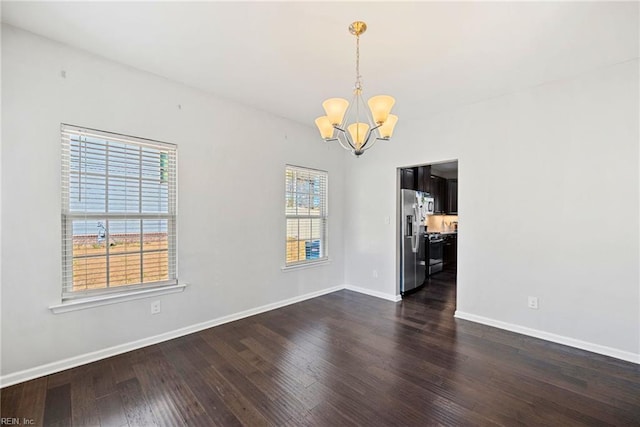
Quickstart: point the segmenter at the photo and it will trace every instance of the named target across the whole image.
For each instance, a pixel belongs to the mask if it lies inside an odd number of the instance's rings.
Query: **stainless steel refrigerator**
[[[426,276],[426,264],[428,244],[425,222],[428,213],[433,205],[433,200],[427,193],[411,190],[401,189],[401,261],[400,290],[402,294],[418,287],[424,283]]]

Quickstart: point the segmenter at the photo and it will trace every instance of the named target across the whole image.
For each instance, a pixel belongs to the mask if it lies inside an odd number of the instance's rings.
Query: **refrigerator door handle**
[[[419,238],[418,234],[419,230],[419,212],[417,204],[414,204],[413,206],[414,212],[413,219],[414,225],[413,223],[412,237],[411,241],[412,245],[412,250],[414,253],[418,253],[419,247]]]

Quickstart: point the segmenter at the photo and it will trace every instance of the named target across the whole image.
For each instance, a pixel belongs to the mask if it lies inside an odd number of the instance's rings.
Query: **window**
[[[327,197],[328,173],[323,171],[287,165],[286,170],[285,188],[286,240],[286,266],[320,261],[328,258],[327,229],[328,214]]]
[[[62,124],[61,128],[62,138],[62,217],[63,299],[142,288],[176,284],[176,145]]]

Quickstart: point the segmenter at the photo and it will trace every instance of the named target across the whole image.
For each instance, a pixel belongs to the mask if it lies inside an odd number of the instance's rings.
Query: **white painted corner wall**
[[[345,283],[385,294],[397,294],[396,275],[396,168],[459,159],[458,311],[479,321],[525,333],[551,340],[564,337],[562,343],[572,345],[587,343],[592,351],[607,349],[609,355],[623,355],[628,360],[640,361],[640,214],[639,149],[640,107],[639,60],[635,59],[595,70],[566,80],[552,82],[421,119],[399,123],[393,142],[382,143],[367,153],[366,161],[351,162],[346,172]],[[539,310],[527,309],[527,296],[539,297]]]
[[[155,76],[70,48],[10,26],[2,26],[2,292],[1,311],[2,355],[1,376],[8,375],[137,342],[262,307],[343,286],[343,249],[344,149],[319,143],[314,129],[264,112],[229,102]],[[179,280],[190,284],[184,292],[161,296],[162,313],[151,316],[149,298],[56,315],[48,307],[60,303],[61,275],[60,122],[170,142],[178,144],[178,254]],[[284,170],[287,163],[329,171],[329,249],[332,263],[312,268],[283,272],[285,246],[284,197]]]

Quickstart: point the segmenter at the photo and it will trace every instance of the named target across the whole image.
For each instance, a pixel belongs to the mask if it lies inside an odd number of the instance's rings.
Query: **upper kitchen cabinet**
[[[446,179],[446,186],[447,187],[446,194],[446,213],[456,215],[458,214],[458,179]]]
[[[442,214],[446,213],[446,179],[435,175],[430,175],[430,191],[431,195],[434,199],[434,214]]]
[[[417,188],[416,182],[417,174],[416,168],[405,168],[401,170],[401,188],[404,189],[416,190]]]
[[[417,168],[417,180],[416,184],[417,190],[423,192],[430,193],[430,186],[431,166],[427,165],[428,166],[421,166]]]
[[[425,192],[430,194],[434,199],[434,214],[457,214],[458,207],[457,206],[458,193],[457,188],[457,162],[452,162],[401,169],[401,188]]]
[[[458,160],[454,161],[432,164],[430,172],[430,185],[431,193],[434,199],[435,214],[446,214],[457,215],[458,208],[457,204],[458,198]]]

